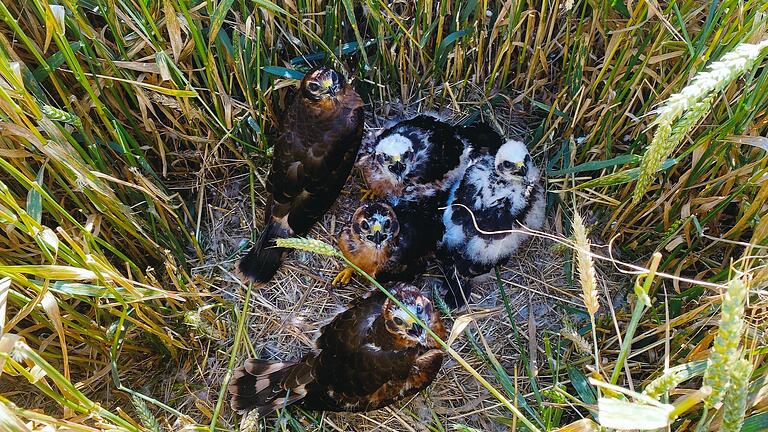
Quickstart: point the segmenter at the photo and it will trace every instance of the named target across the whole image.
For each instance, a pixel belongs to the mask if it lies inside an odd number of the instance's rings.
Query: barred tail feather
[[[262,232],[254,246],[240,262],[239,268],[243,275],[254,282],[259,283],[266,283],[272,278],[279,268],[286,250],[282,248],[275,247],[274,239],[286,236],[285,229],[275,222],[269,222]]]
[[[302,363],[273,362],[256,359],[248,359],[243,366],[235,370],[228,385],[228,390],[231,396],[231,408],[236,411],[243,411],[258,410],[259,415],[263,417],[280,408],[287,406],[300,400],[306,396],[305,386],[311,379],[311,375],[307,373],[306,365]]]

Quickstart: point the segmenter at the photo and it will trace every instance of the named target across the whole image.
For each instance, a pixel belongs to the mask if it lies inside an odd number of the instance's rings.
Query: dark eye
[[[411,157],[412,153],[412,151],[408,150],[410,151],[406,151],[403,155],[404,159],[405,157],[406,159]]]
[[[421,314],[423,312],[423,308],[422,305],[417,305],[417,314]]]
[[[364,220],[361,224],[361,226],[364,230],[368,230],[370,227],[367,221]]]
[[[513,164],[509,161],[504,161],[503,163],[503,167],[507,169],[509,169],[511,168]]]
[[[391,225],[391,224],[390,220],[386,220],[383,225],[385,229],[389,229]]]
[[[320,90],[320,85],[314,82],[310,82],[307,86],[308,89],[313,92],[316,92]]]
[[[400,318],[399,317],[395,317],[393,320],[396,325],[398,326],[402,326],[404,325],[404,321]]]

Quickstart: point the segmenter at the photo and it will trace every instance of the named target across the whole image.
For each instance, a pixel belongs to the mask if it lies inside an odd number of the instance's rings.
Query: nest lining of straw
[[[469,327],[480,350],[492,353],[516,385],[519,393],[530,397],[530,386],[524,369],[519,361],[524,349],[533,369],[546,360],[542,341],[544,332],[554,343],[565,320],[581,323],[586,315],[571,312],[584,309],[579,287],[569,282],[564,263],[571,259],[571,252],[557,247],[552,240],[534,237],[522,246],[501,272],[501,279],[511,307],[520,343],[516,343],[515,331],[505,311],[496,280],[492,278],[473,292],[469,311],[496,310],[495,314],[480,319]],[[284,261],[280,270],[271,282],[252,292],[248,313],[246,336],[238,362],[251,355],[270,360],[297,360],[312,348],[319,329],[356,297],[371,289],[358,274],[347,287],[332,287],[330,282],[343,265],[339,259],[294,250]],[[255,207],[251,207],[251,195],[246,163],[228,163],[225,177],[207,187],[208,209],[203,226],[207,259],[195,270],[210,281],[210,290],[232,305],[230,311],[219,317],[231,330],[215,349],[208,348],[209,357],[197,361],[198,377],[210,386],[210,390],[197,395],[213,406],[226,371],[236,320],[232,313],[242,309],[246,286],[236,275],[237,261],[253,231],[263,228],[263,207],[266,200],[264,185],[268,167],[260,167],[256,174]],[[425,392],[387,408],[369,413],[327,413],[319,420],[330,430],[425,430],[419,423],[430,423],[434,412],[445,425],[456,423],[471,425],[482,430],[506,430],[506,426],[493,420],[497,416],[512,416],[477,381],[454,360],[446,356],[443,368],[433,383]],[[332,209],[315,225],[308,236],[335,245],[336,236],[350,220],[354,211],[360,204],[360,189],[365,186],[356,168]],[[452,346],[497,388],[502,386],[463,335]],[[491,121],[507,137],[524,138],[530,128],[525,122],[510,116],[495,116]],[[366,127],[368,133],[379,128],[386,118],[414,111],[386,105],[376,107],[377,117],[368,116]],[[432,265],[416,283],[426,293],[430,295],[439,271]],[[602,277],[603,293],[615,298],[621,281]],[[569,348],[563,348],[571,362],[590,358]],[[227,406],[222,417],[233,425],[237,420]],[[534,157],[541,167],[543,149],[532,149]],[[554,224],[551,217],[543,231],[552,230]],[[552,382],[551,377],[540,377],[542,383]],[[455,122],[458,116],[441,113]],[[446,325],[450,330],[453,320],[446,318]]]

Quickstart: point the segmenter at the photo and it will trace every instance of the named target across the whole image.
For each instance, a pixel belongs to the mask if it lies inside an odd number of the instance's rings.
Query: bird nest
[[[536,373],[537,365],[546,362],[543,340],[547,338],[554,344],[559,343],[564,322],[579,323],[586,315],[575,312],[583,309],[580,288],[571,283],[566,264],[571,258],[571,252],[545,237],[534,237],[524,245],[502,270],[500,281],[492,279],[474,291],[469,308],[453,314],[460,315],[467,312],[490,311],[474,321],[452,345],[455,350],[498,389],[503,387],[487,363],[492,356],[506,371],[517,393],[529,397],[531,390],[525,367]],[[320,327],[354,299],[372,288],[357,274],[347,287],[331,287],[331,280],[344,267],[338,259],[295,250],[284,262],[279,272],[270,283],[252,291],[246,324],[246,340],[242,343],[238,363],[250,356],[271,360],[296,360],[314,347],[314,340]],[[212,284],[210,290],[230,306],[218,320],[229,323],[230,335],[217,341],[218,346],[204,350],[206,357],[197,359],[197,374],[211,390],[196,394],[212,407],[216,402],[219,388],[226,375],[235,325],[241,317],[234,314],[242,309],[247,287],[236,275],[237,259],[248,245],[244,240],[262,229],[267,166],[256,169],[256,182],[249,181],[248,164],[243,161],[229,161],[215,182],[206,187],[207,203],[201,228],[207,258],[194,270]],[[511,414],[456,361],[447,356],[442,370],[427,391],[384,409],[367,413],[326,413],[316,418],[329,430],[427,430],[423,425],[439,419],[446,428],[453,424],[465,424],[484,430],[506,430],[497,417],[511,418]],[[334,205],[308,236],[335,245],[337,236],[360,204],[360,190],[364,185],[356,169]],[[520,121],[502,121],[496,116],[493,121],[507,136],[518,137],[525,134],[526,126]],[[419,285],[427,293],[431,292],[440,272],[432,265]],[[376,108],[380,118],[402,113],[390,106]],[[587,359],[590,354],[568,349],[569,362]],[[228,406],[223,411],[223,420],[233,425],[238,420]],[[543,229],[552,232],[560,230],[555,216]],[[603,280],[607,293],[615,294],[618,283]],[[379,129],[381,122],[368,118],[367,130]],[[509,309],[505,308],[501,290],[507,295]],[[542,385],[553,382],[551,378],[540,377]],[[446,328],[451,329],[454,317],[446,319]],[[527,357],[527,365],[520,361]]]

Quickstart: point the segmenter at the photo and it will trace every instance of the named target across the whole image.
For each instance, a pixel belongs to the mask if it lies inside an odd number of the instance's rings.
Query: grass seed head
[[[633,193],[633,202],[639,202],[646,192],[655,177],[655,173],[660,170],[664,161],[668,158],[683,139],[711,109],[713,98],[709,96],[698,102],[694,103],[688,111],[678,120],[672,124],[666,121],[659,123],[651,143],[647,149],[641,162],[640,173],[636,188]]]
[[[136,396],[132,396],[131,400],[135,409],[139,419],[143,426],[153,432],[164,432],[158,421],[154,415],[150,410],[145,402],[140,398]]]
[[[276,239],[276,243],[277,247],[302,250],[326,256],[341,256],[338,250],[329,244],[319,240],[307,238],[297,238]]]
[[[77,127],[81,127],[81,123],[80,119],[76,116],[68,112],[49,105],[42,105],[42,113],[50,119],[58,121],[72,125]]]
[[[697,74],[690,84],[677,93],[669,97],[663,107],[658,110],[658,115],[654,123],[658,125],[652,141],[646,150],[641,163],[641,172],[632,199],[637,204],[645,194],[661,164],[674,150],[681,141],[710,110],[715,93],[722,90],[731,82],[744,73],[752,69],[760,57],[762,52],[768,45],[768,39],[756,44],[741,44],[725,55],[718,61],[711,64],[707,71]]]
[[[748,290],[742,279],[734,279],[728,284],[728,288],[724,296],[721,308],[721,318],[718,331],[704,377],[704,385],[712,387],[712,393],[706,403],[711,407],[719,403],[729,390],[731,386],[730,379],[730,370],[733,364],[741,358],[740,342],[744,326],[744,304]]]
[[[768,48],[768,40],[764,40],[756,44],[750,44],[744,43],[737,46],[731,51],[727,53],[718,61],[712,63],[707,70],[696,75],[689,85],[685,87],[679,92],[669,97],[663,107],[659,109],[656,123],[666,122],[670,124],[696,103],[713,93],[722,90],[731,82],[745,72],[751,69],[760,58],[764,49]]]
[[[560,333],[564,338],[572,342],[574,346],[579,353],[587,355],[591,355],[593,351],[592,345],[580,334],[574,329],[571,323],[566,322],[563,328]]]
[[[643,394],[653,398],[657,399],[679,385],[684,379],[684,375],[676,371],[670,371],[653,380],[647,385],[643,391]]]
[[[723,410],[723,418],[721,431],[730,432],[736,432],[741,431],[744,420],[747,402],[747,398],[749,394],[749,379],[753,371],[753,367],[750,361],[746,359],[741,359],[732,366],[730,373],[731,384],[730,389],[724,397]]]
[[[579,274],[579,278],[582,289],[583,297],[583,301],[587,310],[592,317],[594,317],[599,308],[599,300],[596,281],[595,270],[590,252],[590,242],[587,237],[586,230],[581,217],[576,211],[574,214],[573,230],[577,256],[577,266]]]

